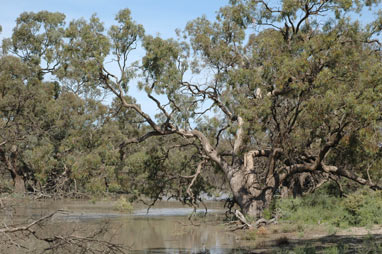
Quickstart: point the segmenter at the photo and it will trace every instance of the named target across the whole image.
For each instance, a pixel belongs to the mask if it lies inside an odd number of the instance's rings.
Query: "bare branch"
[[[150,94],[152,93],[149,93],[147,94],[149,98],[155,102],[157,106],[163,113],[167,118],[170,118],[170,116],[165,109],[157,99]]]
[[[223,112],[226,116],[227,115],[230,120],[234,121],[236,120],[232,112],[219,100],[219,96],[215,88],[209,87],[214,91],[209,91],[201,89],[196,85],[191,84],[188,82],[182,82],[181,84],[188,88],[189,91],[194,95],[200,95],[204,97],[206,96],[213,101],[215,105],[219,107]]]
[[[315,161],[313,165],[313,168],[316,169],[320,166],[325,157],[330,150],[332,148],[336,146],[342,138],[343,136],[343,132],[342,134],[343,129],[347,126],[348,123],[346,123],[342,124],[346,117],[346,115],[345,114],[341,120],[340,126],[337,130],[333,131],[331,137],[330,135],[329,140],[323,147],[320,151],[318,156],[317,156]]]
[[[244,169],[247,171],[249,171],[253,169],[254,167],[254,157],[267,157],[271,154],[271,150],[269,149],[267,150],[253,150],[249,151],[244,154]]]
[[[266,9],[268,11],[272,13],[281,13],[282,11],[278,9],[276,10],[271,8],[265,1],[261,0],[259,1],[257,1],[257,2],[262,4]]]
[[[155,136],[159,136],[168,135],[166,134],[168,133],[164,134],[160,132],[154,131],[150,131],[142,136],[135,138],[131,138],[126,141],[123,142],[121,146],[123,147],[127,145],[127,144],[140,143],[151,137]]]
[[[192,177],[192,179],[190,183],[187,188],[187,194],[190,196],[192,205],[193,205],[194,209],[196,208],[196,201],[194,196],[191,190],[191,189],[197,178],[200,175],[202,167],[203,167],[206,162],[204,160],[199,163],[196,171],[194,175],[190,176]]]
[[[220,138],[221,133],[225,130],[231,126],[229,124],[219,130],[217,135],[216,136],[216,142],[215,147],[216,149],[219,144]]]
[[[227,163],[217,151],[211,144],[207,137],[201,132],[195,129],[190,131],[187,131],[183,129],[175,129],[174,131],[179,135],[180,135],[186,138],[196,138],[201,144],[201,148],[203,152],[207,157],[218,165],[224,172],[228,174],[230,172],[230,168]]]
[[[381,190],[382,188],[382,186],[379,186],[363,178],[358,176],[351,171],[348,170],[344,168],[339,168],[335,166],[330,166],[323,164],[322,163],[322,167],[325,172],[334,174],[340,176],[345,177],[358,183],[364,185],[366,185],[372,188],[373,189],[377,189]]]
[[[30,231],[30,228],[37,224],[50,218],[58,212],[56,211],[39,219],[34,221],[31,223],[25,226],[15,227],[7,228],[9,227],[4,228],[0,228],[0,233],[12,233],[20,231]]]
[[[118,84],[118,91],[111,85],[109,81],[109,76],[112,74],[107,73],[107,75],[106,75],[101,72],[100,75],[101,80],[103,81],[107,88],[108,88],[119,98],[122,103],[123,107],[130,108],[134,110],[148,122],[148,123],[156,132],[165,134],[164,133],[162,129],[155,123],[149,115],[142,111],[140,107],[136,104],[128,103],[125,98],[123,91],[120,85]],[[103,71],[107,71],[104,69],[103,67]]]

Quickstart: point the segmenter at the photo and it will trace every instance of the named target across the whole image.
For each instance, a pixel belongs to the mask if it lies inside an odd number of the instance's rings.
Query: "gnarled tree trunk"
[[[236,203],[238,204],[243,213],[254,218],[260,218],[262,215],[264,209],[268,208],[272,201],[274,195],[275,187],[275,179],[269,178],[267,183],[261,182],[258,180],[255,172],[249,172],[242,167],[234,170],[232,175],[228,175],[229,179],[228,179],[230,187]]]

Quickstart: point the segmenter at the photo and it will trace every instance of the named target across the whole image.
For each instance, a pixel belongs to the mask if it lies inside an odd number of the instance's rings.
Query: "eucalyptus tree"
[[[2,167],[9,171],[14,182],[16,191],[21,192],[25,192],[24,181],[24,174],[28,174],[27,169],[20,165],[18,158],[23,149],[20,146],[27,137],[28,133],[32,132],[33,128],[34,120],[30,113],[35,109],[31,98],[41,95],[32,88],[34,86],[39,86],[38,80],[33,79],[25,85],[25,83],[31,75],[33,71],[28,66],[24,64],[17,58],[10,56],[0,58],[0,88],[1,92],[0,99],[0,123],[1,129],[0,158],[2,163]]]
[[[118,150],[109,148],[114,146],[108,140],[110,129],[109,108],[96,99],[97,95],[81,85],[86,82],[86,75],[78,77],[75,68],[75,58],[79,66],[83,58],[91,61],[89,56],[78,51],[75,39],[76,35],[75,27],[80,26],[84,29],[97,29],[97,18],[92,19],[89,25],[83,20],[78,20],[65,27],[65,14],[42,11],[37,13],[24,13],[18,18],[11,38],[5,39],[2,44],[3,52],[0,61],[1,92],[0,99],[0,138],[0,166],[10,172],[14,182],[15,192],[25,192],[26,186],[31,191],[66,192],[73,190],[102,191],[106,189],[106,182],[111,185],[115,184],[114,164],[113,159],[118,157]],[[70,66],[66,65],[66,60],[69,56],[72,60]],[[81,74],[91,72],[82,70]],[[64,78],[61,73],[66,73]]]
[[[113,74],[103,65],[100,75],[103,86],[112,91],[127,109],[136,111],[151,128],[145,135],[131,139],[131,143],[143,141],[153,136],[178,135],[187,140],[196,140],[200,149],[198,170],[207,162],[211,161],[224,172],[235,201],[246,214],[259,218],[263,209],[269,205],[282,186],[289,187],[290,179],[300,174],[336,179],[343,177],[373,188],[381,188],[370,176],[380,176],[380,146],[381,134],[377,127],[381,119],[381,60],[379,35],[381,28],[381,16],[377,15],[376,20],[366,26],[351,19],[352,15],[361,11],[366,6],[378,6],[379,2],[323,1],[310,1],[283,1],[275,5],[262,1],[231,1],[230,5],[220,9],[214,22],[202,17],[190,22],[182,34],[185,41],[148,36],[142,37],[142,45],[146,52],[141,64],[142,74],[139,85],[157,106],[160,113],[155,119],[142,110],[139,105],[125,100],[125,95],[128,91],[125,77],[129,75],[125,57],[133,47],[129,46],[140,38],[139,27],[128,17],[123,20],[118,28],[114,27],[110,36],[112,55],[120,65],[120,76]],[[215,138],[198,127],[207,123],[213,127]]]
[[[63,22],[66,17],[62,14],[45,12],[41,12],[37,14],[29,13],[23,13],[16,21],[16,27],[14,28],[12,38],[6,39],[2,42],[1,70],[1,88],[2,92],[1,97],[1,161],[11,173],[15,186],[15,191],[20,192],[25,192],[25,180],[30,177],[31,170],[20,159],[20,155],[28,146],[27,142],[32,142],[40,136],[44,128],[41,117],[47,109],[47,104],[53,97],[54,91],[54,87],[53,83],[43,83],[44,74],[52,72],[57,65],[57,50],[60,46]]]
[[[14,184],[14,192],[23,193],[27,190],[32,191],[55,192],[61,194],[66,192],[89,191],[95,192],[106,190],[106,185],[116,185],[114,169],[117,164],[119,155],[119,148],[114,148],[114,143],[110,138],[118,129],[110,119],[110,111],[108,107],[93,99],[84,99],[70,91],[60,88],[57,83],[40,81],[38,77],[39,69],[34,66],[23,62],[19,58],[12,56],[2,56],[0,60],[0,139],[0,167],[9,172]]]
[[[283,187],[291,188],[291,179],[303,174],[316,178],[347,179],[375,189],[380,187],[378,180],[381,173],[381,133],[378,127],[381,121],[382,72],[379,34],[382,28],[381,14],[375,15],[375,20],[366,25],[351,19],[367,7],[379,7],[379,1],[343,1],[287,0],[274,3],[264,1],[232,0],[229,5],[221,8],[213,22],[202,16],[190,22],[183,31],[179,31],[179,39],[164,39],[144,34],[144,28],[132,20],[128,9],[122,10],[116,16],[117,24],[110,27],[107,33],[99,19],[93,15],[89,21],[82,19],[73,21],[52,39],[48,36],[29,35],[30,20],[22,21],[29,24],[24,31],[19,24],[15,30],[21,32],[3,43],[26,60],[38,58],[38,65],[49,64],[41,73],[49,72],[61,85],[79,93],[96,95],[105,90],[113,94],[122,107],[145,123],[145,133],[136,132],[137,136],[126,135],[122,142],[124,147],[160,136],[177,136],[172,141],[191,146],[196,155],[192,157],[195,171],[189,175],[183,175],[190,189],[206,168],[218,168],[225,176],[235,201],[247,215],[258,217]],[[138,86],[157,107],[158,113],[155,117],[142,110],[138,101],[132,100],[129,91],[134,79],[138,80]],[[140,45],[146,52],[140,61],[132,62],[130,53]],[[46,43],[52,52],[47,55],[33,44],[36,36]],[[60,19],[53,19],[56,32],[64,25]]]

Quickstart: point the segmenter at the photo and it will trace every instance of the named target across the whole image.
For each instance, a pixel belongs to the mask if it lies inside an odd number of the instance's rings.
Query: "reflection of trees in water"
[[[61,235],[71,234],[70,229],[83,230],[82,235],[94,232],[100,225],[100,218],[104,217],[109,218],[108,230],[100,239],[112,239],[114,243],[121,243],[132,248],[132,249],[141,251],[155,248],[172,249],[187,249],[193,253],[212,248],[235,248],[235,235],[224,232],[224,228],[216,225],[216,217],[220,214],[211,214],[206,217],[198,218],[204,222],[198,221],[198,226],[192,225],[188,219],[186,214],[181,213],[182,216],[142,216],[128,215],[114,211],[110,211],[111,202],[97,202],[97,204],[92,204],[87,201],[50,201],[27,201],[23,202],[17,201],[20,204],[13,213],[13,219],[9,218],[8,225],[15,224],[11,221],[18,222],[23,222],[25,218],[39,218],[50,211],[57,210],[64,208],[71,212],[57,214],[43,226],[47,234],[55,234],[58,230]],[[159,204],[161,208],[171,212],[177,214],[176,210],[185,208],[179,206],[179,203],[170,202],[165,204]],[[208,204],[212,207],[217,208],[218,204]],[[151,212],[155,213],[155,207]],[[33,247],[39,247],[36,243]]]
[[[194,252],[200,251],[204,248],[212,248],[210,247],[220,248],[224,246],[229,246],[234,248],[234,235],[225,233],[219,226],[206,225],[196,226],[191,225],[185,216],[181,217],[164,216],[161,218],[147,218],[143,219],[139,218],[125,220],[123,228],[126,232],[124,233],[135,251],[136,250],[159,248],[171,249],[178,248],[183,248],[191,250]]]
[[[75,244],[77,240],[81,240],[83,245],[99,248],[95,243],[105,244],[106,242],[121,243],[131,247],[133,253],[187,253],[234,254],[259,253],[295,253],[321,253],[331,249],[339,251],[347,250],[343,253],[356,253],[360,252],[371,253],[379,253],[382,249],[382,235],[364,236],[329,236],[316,239],[293,240],[289,239],[282,241],[269,241],[265,239],[261,249],[240,249],[244,244],[236,241],[236,235],[225,232],[223,228],[216,225],[216,221],[205,222],[198,226],[193,225],[187,220],[187,216],[162,216],[134,217],[126,216],[114,217],[106,224],[102,224],[100,219],[91,219],[72,221],[65,221],[66,216],[56,214],[51,221],[49,216],[41,226],[32,228],[40,238],[51,241],[55,244],[38,241],[33,238],[33,234],[27,230],[11,236],[12,241],[33,250],[50,247],[57,252],[50,253],[77,253],[74,248],[81,248]],[[25,207],[10,205],[5,201],[3,206],[0,210],[1,215],[6,221],[2,220],[11,228],[13,221],[19,223],[18,216],[31,218],[33,213],[36,220],[49,207],[59,210],[59,205],[51,202],[39,204],[38,210],[25,201]],[[77,202],[71,201],[72,206],[64,204],[68,207],[76,207],[76,211],[70,214],[80,214],[85,217],[88,213],[89,219],[95,211],[82,201],[82,206]],[[0,253],[25,253],[24,249],[18,249],[14,252],[9,252],[10,248],[5,245],[5,235],[0,233]],[[30,220],[27,224],[20,225],[16,227],[29,226],[34,221]],[[104,203],[105,211],[111,204]],[[87,211],[77,212],[87,206]],[[11,214],[16,214],[16,208],[18,211],[17,216],[10,217]],[[31,238],[27,238],[26,233],[30,234]],[[96,213],[102,215],[102,210]],[[81,239],[74,237],[82,235]],[[15,250],[15,245],[10,246]]]

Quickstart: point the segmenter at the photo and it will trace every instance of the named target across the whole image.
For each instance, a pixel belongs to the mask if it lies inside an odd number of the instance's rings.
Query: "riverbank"
[[[305,225],[302,227],[295,224],[282,222],[279,224],[242,231],[237,233],[240,240],[240,246],[244,247],[253,253],[281,253],[296,254],[311,253],[309,254],[320,253],[334,254],[339,253],[382,253],[382,225],[375,225],[371,227],[352,227],[345,229],[336,229],[333,231],[324,225]]]
[[[352,227],[345,229],[333,228],[323,223],[315,225],[290,223],[292,222],[281,221],[277,224],[250,230],[229,231],[224,220],[224,210],[222,202],[207,202],[209,214],[204,218],[204,209],[200,209],[192,221],[188,220],[188,216],[193,209],[183,206],[177,202],[160,202],[147,213],[146,207],[140,204],[134,204],[133,210],[129,212],[117,209],[120,199],[110,200],[72,200],[68,199],[58,200],[37,200],[29,198],[8,197],[2,201],[2,223],[10,226],[27,224],[52,212],[59,211],[40,227],[35,229],[41,235],[70,235],[72,231],[83,236],[88,235],[102,227],[106,227],[100,240],[128,246],[128,252],[137,253],[205,253],[229,254],[234,253],[360,253],[379,253],[382,249],[382,227],[375,225],[371,227]],[[31,249],[40,247],[30,240],[26,246]],[[12,253],[25,253],[21,251]]]

